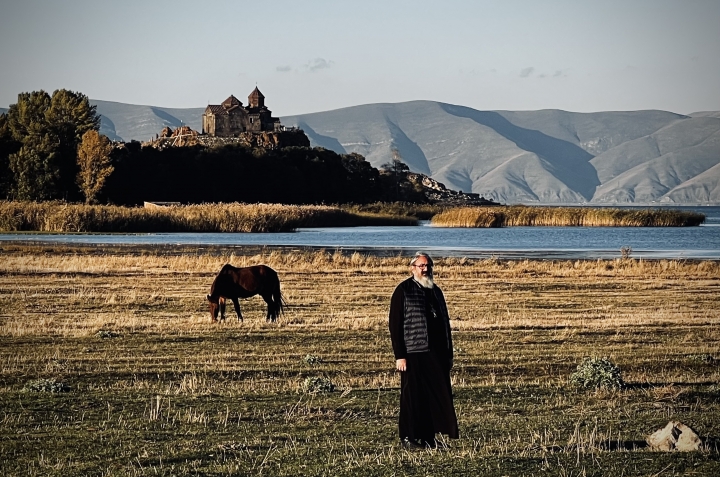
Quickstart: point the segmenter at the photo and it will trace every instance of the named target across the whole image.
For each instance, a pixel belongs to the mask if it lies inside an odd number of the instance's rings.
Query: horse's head
[[[219,297],[214,297],[210,295],[207,295],[207,299],[209,303],[211,318],[213,322],[217,321],[218,314],[220,310],[220,304]]]

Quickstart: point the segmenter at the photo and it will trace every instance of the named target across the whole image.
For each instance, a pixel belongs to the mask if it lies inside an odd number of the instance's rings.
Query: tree
[[[395,186],[395,201],[400,200],[400,192],[401,182],[405,181],[407,177],[407,173],[410,171],[409,167],[402,161],[402,157],[398,149],[394,148],[391,150],[392,156],[392,161],[381,165],[380,167],[383,172],[391,174],[394,180]]]
[[[84,134],[91,130],[98,131],[100,124],[100,117],[96,112],[96,106],[91,106],[88,98],[84,94],[62,89],[55,91],[52,96],[50,105],[45,114],[46,122],[51,132],[58,138],[56,162],[59,169],[59,179],[58,184],[61,195],[65,198],[75,200],[80,198],[75,179],[78,173],[77,150]]]
[[[13,173],[9,166],[9,156],[19,151],[21,144],[13,139],[10,130],[6,114],[0,114],[0,199],[9,198],[11,195],[13,187]]]
[[[41,90],[30,93],[20,93],[16,104],[10,105],[7,115],[8,126],[12,137],[17,141],[22,142],[26,138],[32,134],[36,134],[41,130],[46,129],[45,112],[50,108],[51,98],[45,91]]]
[[[77,152],[77,163],[79,167],[79,171],[77,177],[77,182],[85,198],[87,204],[95,203],[97,195],[103,187],[107,179],[112,173],[114,169],[111,163],[110,156],[113,148],[107,137],[94,130],[88,130],[83,136]]]
[[[100,118],[96,113],[96,107],[90,105],[88,98],[83,94],[62,89],[54,91],[52,97],[43,91],[19,94],[17,103],[10,106],[7,115],[7,125],[11,138],[21,144],[20,150],[10,157],[10,168],[14,174],[13,188],[17,197],[32,200],[79,197],[79,192],[75,184],[75,177],[77,173],[77,148],[84,133],[99,128]]]
[[[47,200],[53,198],[56,192],[56,187],[59,176],[59,169],[56,164],[56,155],[55,151],[57,140],[52,134],[39,135],[33,134],[26,139],[18,152],[9,156],[9,167],[14,176],[13,192],[16,198],[22,200]]]
[[[79,144],[86,132],[92,130],[98,131],[100,124],[100,117],[96,112],[96,106],[90,105],[89,100],[84,94],[61,89],[53,93],[49,107],[45,113],[46,122],[63,141],[69,144]]]

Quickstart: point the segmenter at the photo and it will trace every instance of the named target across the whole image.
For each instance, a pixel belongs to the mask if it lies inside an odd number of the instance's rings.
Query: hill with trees
[[[102,132],[101,117],[84,94],[59,89],[50,95],[43,91],[21,94],[5,114],[0,114],[0,198],[21,200],[62,200],[123,205],[140,205],[147,201],[191,203],[224,202],[256,202],[298,204],[349,203],[363,204],[382,201],[403,201],[419,203],[444,201],[487,203],[474,196],[451,191],[424,176],[410,173],[397,151],[392,151],[393,159],[377,169],[357,153],[340,153],[321,147],[289,147],[267,148],[238,144],[156,147],[163,142],[111,141]]]
[[[485,111],[433,101],[412,101],[401,103],[371,104],[309,114],[281,117],[283,124],[303,128],[312,146],[328,148],[339,154],[359,153],[378,169],[391,158],[392,150],[397,150],[412,172],[424,174],[452,189],[475,193],[505,203],[683,204],[688,203],[720,203],[720,173],[720,112],[706,111],[686,115],[656,110],[579,113],[557,110],[523,111]],[[175,128],[183,124],[197,130],[201,128],[201,108],[174,109],[91,100],[101,117],[101,133],[117,139],[146,141],[165,126]]]

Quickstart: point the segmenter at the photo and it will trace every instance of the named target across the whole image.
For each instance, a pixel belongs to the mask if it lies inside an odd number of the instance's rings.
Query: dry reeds
[[[329,206],[233,203],[229,204],[207,204],[154,208],[145,208],[110,206],[94,206],[56,202],[0,202],[0,231],[31,231],[69,233],[82,232],[120,232],[124,233],[145,232],[273,232],[292,231],[300,227],[319,227],[373,225],[415,225],[416,221],[405,217],[393,217],[385,215],[357,214]]]
[[[705,222],[705,215],[695,212],[664,209],[634,209],[571,207],[535,207],[518,205],[503,207],[465,207],[449,209],[438,214],[431,219],[434,226],[451,227],[484,228],[516,226],[582,226],[605,227],[667,227],[696,226]]]
[[[348,212],[361,214],[365,213],[385,215],[396,217],[411,217],[426,221],[449,207],[436,204],[421,204],[406,202],[374,202],[376,203],[364,204],[344,205],[340,207]]]

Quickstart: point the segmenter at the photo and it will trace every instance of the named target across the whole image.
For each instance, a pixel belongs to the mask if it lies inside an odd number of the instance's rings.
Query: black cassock
[[[426,313],[430,351],[406,353],[403,332],[404,310],[404,292],[399,286],[392,295],[389,318],[389,324],[395,359],[406,359],[407,370],[401,373],[401,386],[399,428],[399,437],[432,442],[436,433],[446,434],[451,438],[458,438],[458,424],[453,402],[450,378],[451,359],[452,353],[448,348],[451,338],[446,336],[445,327],[437,313],[438,305],[432,289],[425,289],[427,308]]]

